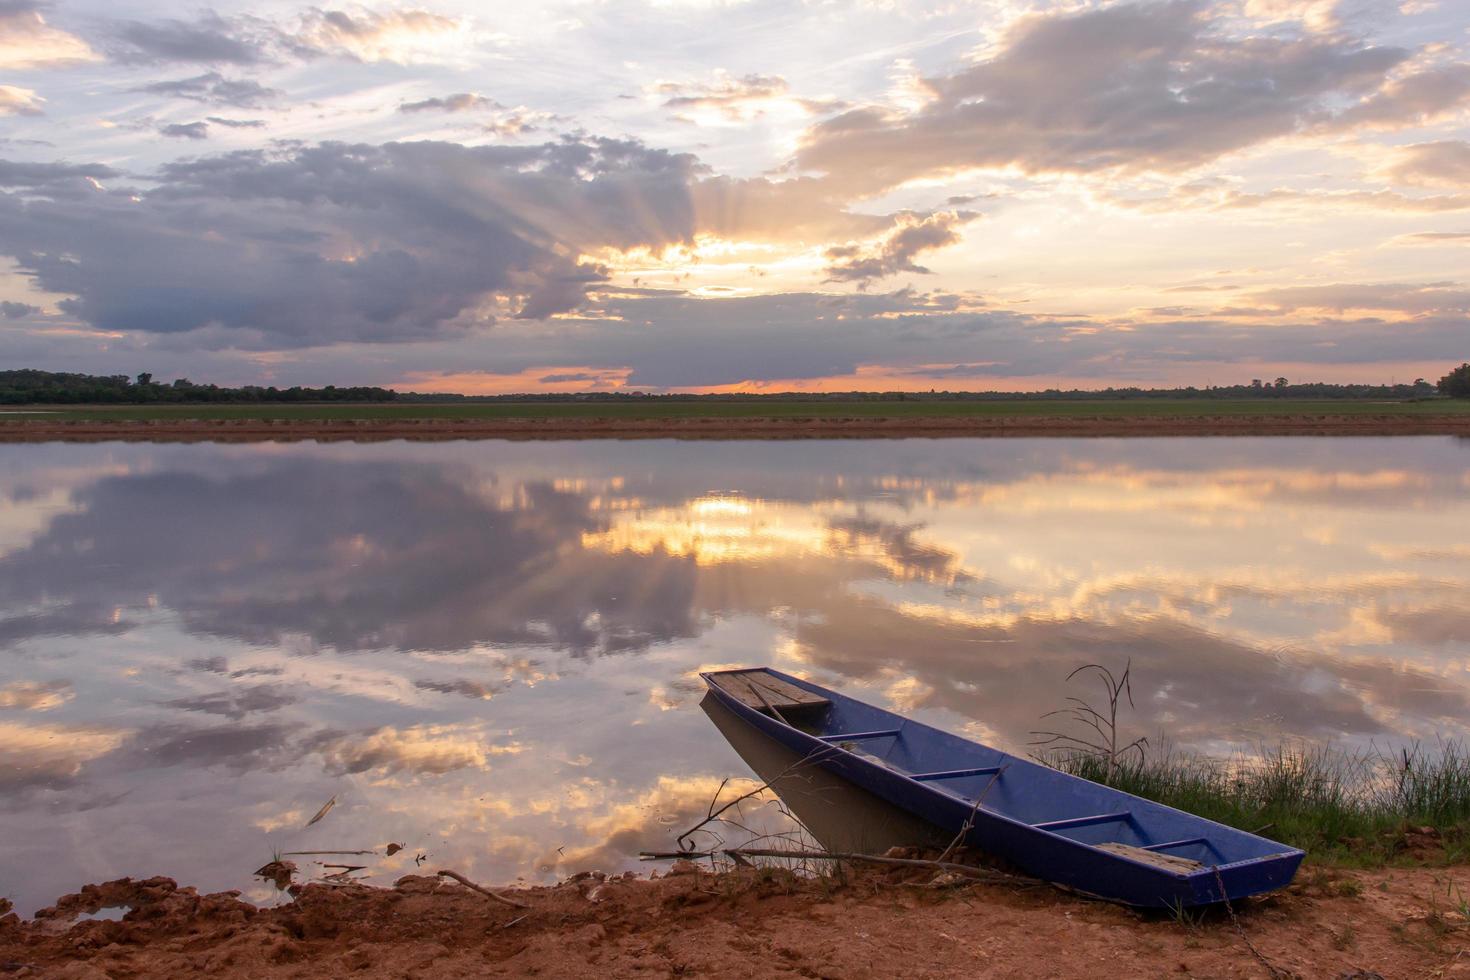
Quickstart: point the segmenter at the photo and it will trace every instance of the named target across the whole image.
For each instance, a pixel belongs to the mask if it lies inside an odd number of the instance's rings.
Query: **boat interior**
[[[745,706],[799,730],[819,741],[884,767],[930,789],[948,794],[981,810],[1056,835],[1180,873],[1247,860],[1277,856],[1290,849],[1260,837],[1221,825],[963,738],[765,668],[709,673],[709,681]]]

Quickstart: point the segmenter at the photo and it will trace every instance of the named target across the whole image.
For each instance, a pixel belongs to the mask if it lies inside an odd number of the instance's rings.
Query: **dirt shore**
[[[1470,415],[1384,415],[1266,416],[1124,416],[1106,417],[1029,416],[743,418],[567,418],[294,420],[286,419],[174,420],[62,420],[38,418],[0,420],[0,442],[85,441],[274,441],[526,439],[648,438],[700,439],[945,437],[1296,436],[1470,435]]]
[[[203,896],[164,877],[91,886],[24,922],[12,914],[0,917],[0,976],[113,979],[204,974],[225,977],[681,976],[928,977],[1265,977],[1276,976],[1373,978],[1470,977],[1469,869],[1399,869],[1370,872],[1304,871],[1291,889],[1237,908],[1239,927],[1222,913],[1186,922],[1071,896],[1049,887],[984,883],[942,888],[893,874],[855,873],[838,882],[797,879],[784,872],[748,871],[714,876],[688,867],[657,877],[585,875],[557,886],[510,891],[525,909],[498,904],[458,884],[415,875],[387,887],[308,885],[279,907],[259,909],[228,893]],[[117,905],[131,908],[120,921],[75,918]]]

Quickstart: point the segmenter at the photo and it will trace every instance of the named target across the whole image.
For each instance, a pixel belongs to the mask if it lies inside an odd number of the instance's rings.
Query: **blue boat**
[[[1138,907],[1177,908],[1212,904],[1272,891],[1289,885],[1305,854],[1300,850],[1144,799],[954,735],[767,667],[701,673],[712,695],[747,724],[825,770],[955,836],[969,824],[964,843],[1033,876],[1099,897]]]

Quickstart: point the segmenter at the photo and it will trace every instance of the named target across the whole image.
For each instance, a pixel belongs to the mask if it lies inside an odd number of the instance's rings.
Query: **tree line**
[[[183,377],[168,383],[154,381],[152,374],[99,376],[23,369],[0,371],[0,404],[140,404],[195,403],[341,402],[378,402],[395,400],[397,393],[390,389],[362,386],[313,388],[297,386],[286,388],[247,386],[234,388],[194,383]]]
[[[1224,399],[1383,400],[1401,401],[1445,396],[1470,398],[1470,366],[1470,362],[1448,373],[1436,386],[1421,378],[1412,383],[1379,385],[1362,384],[1294,383],[1283,377],[1225,386],[1164,388],[1112,387],[1101,389],[1050,389],[1035,392],[975,391],[880,392],[672,394],[620,391],[569,393],[531,393],[485,396],[445,393],[403,393],[381,387],[328,385],[320,388],[243,386],[234,388],[194,383],[184,377],[167,383],[155,381],[152,374],[98,376],[27,369],[0,371],[0,404],[139,404],[196,403],[382,402],[445,403],[512,401],[555,402],[587,401],[614,402],[656,399],[670,401],[914,401]]]

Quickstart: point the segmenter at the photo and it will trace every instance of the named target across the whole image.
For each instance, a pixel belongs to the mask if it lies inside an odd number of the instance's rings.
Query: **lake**
[[[1132,665],[1136,705],[1122,714],[1125,730],[1200,752],[1227,753],[1286,738],[1380,747],[1462,736],[1470,722],[1470,440],[1404,437],[1377,439],[878,440],[762,442],[674,441],[0,445],[0,892],[26,914],[89,881],[152,873],[270,903],[276,892],[249,874],[279,851],[405,847],[392,857],[319,859],[366,864],[371,883],[445,866],[484,882],[547,881],[581,870],[634,868],[638,849],[666,847],[705,807],[723,778],[749,772],[699,708],[701,668],[765,663],[1014,751],[1069,694],[1094,697],[1096,684],[1065,680],[1081,664]],[[337,804],[313,827],[304,824],[331,798]]]

